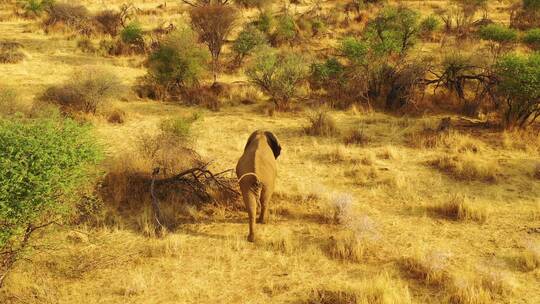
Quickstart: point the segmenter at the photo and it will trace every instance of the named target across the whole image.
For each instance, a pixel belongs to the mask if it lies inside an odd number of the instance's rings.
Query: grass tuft
[[[487,160],[475,154],[469,153],[453,155],[442,155],[429,162],[429,164],[440,171],[453,177],[454,179],[464,181],[480,181],[490,183],[496,183],[500,172],[499,164],[491,160]]]
[[[474,221],[478,222],[483,223],[487,220],[488,215],[486,210],[473,205],[469,199],[465,196],[461,195],[455,195],[445,202],[444,203],[428,207],[428,211],[442,217],[457,221]]]
[[[330,137],[339,135],[340,132],[337,126],[335,119],[326,112],[319,112],[313,114],[308,117],[310,124],[309,126],[305,128],[305,131],[308,135]]]
[[[384,273],[372,278],[362,280],[350,286],[341,286],[339,287],[329,286],[313,289],[308,300],[304,303],[315,304],[392,304],[396,303],[405,304],[411,303],[411,296],[407,285],[398,280],[390,278],[388,274]]]
[[[411,256],[403,258],[400,263],[404,271],[406,271],[409,276],[427,285],[444,286],[449,283],[452,279],[449,268],[449,265],[451,254],[443,251],[432,251],[424,254],[416,253]]]

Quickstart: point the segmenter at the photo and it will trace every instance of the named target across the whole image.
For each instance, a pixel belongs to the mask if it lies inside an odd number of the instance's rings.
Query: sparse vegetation
[[[457,221],[474,221],[482,223],[487,220],[487,212],[484,208],[476,206],[470,200],[468,197],[461,195],[455,195],[450,198],[446,201],[438,205],[428,207],[428,211],[432,212],[437,215],[446,218]]]
[[[9,242],[18,253],[0,247],[0,272],[12,268],[0,288],[0,303],[195,303],[427,303],[537,303],[539,264],[537,243],[540,189],[538,96],[537,57],[540,8],[535,1],[436,0],[424,1],[370,0],[325,1],[207,0],[104,2],[96,1],[0,0],[0,63],[0,107],[0,161],[5,167],[0,176],[0,235],[15,226],[16,230]],[[250,134],[258,128],[278,135],[282,150],[277,162],[277,177],[267,219],[254,245],[245,241],[247,217],[234,168]],[[21,250],[27,230],[55,222],[32,233],[25,249]],[[104,151],[104,161],[98,164],[89,146]],[[70,191],[54,191],[69,185]],[[39,190],[54,184],[54,190]],[[19,215],[35,217],[30,222]]]
[[[56,103],[63,107],[66,111],[79,111],[85,113],[95,114],[99,107],[108,101],[112,96],[117,96],[121,88],[120,81],[115,74],[105,70],[94,67],[88,67],[84,69],[74,72],[71,77],[65,84],[48,88],[42,96],[42,100]]]
[[[319,136],[337,136],[340,132],[337,126],[334,118],[326,112],[317,112],[319,113],[314,113],[309,116],[309,120],[310,124],[305,130],[308,135]]]
[[[462,153],[464,154],[452,155],[442,155],[429,163],[434,167],[458,180],[467,181],[482,181],[490,183],[495,183],[498,179],[498,175],[500,171],[498,164],[480,159],[477,155],[470,153]]]
[[[26,58],[26,56],[22,51],[22,45],[16,42],[0,42],[0,63],[9,64],[19,63],[20,62]]]

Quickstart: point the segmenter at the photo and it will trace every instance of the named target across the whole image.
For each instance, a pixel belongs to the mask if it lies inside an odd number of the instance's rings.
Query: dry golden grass
[[[519,264],[524,270],[529,271],[536,270],[534,269],[540,268],[540,245],[536,242],[530,241],[526,246],[524,251],[520,253],[517,259]]]
[[[305,127],[305,131],[308,135],[319,136],[324,136],[329,137],[339,135],[340,131],[337,126],[334,118],[327,112],[317,112],[319,113],[314,113],[309,116],[309,126]]]
[[[416,252],[411,256],[403,258],[400,262],[401,265],[408,275],[424,284],[443,287],[452,281],[451,272],[449,269],[449,261],[451,257],[451,253],[440,251],[431,251],[426,253]]]
[[[454,195],[444,202],[440,204],[428,207],[428,211],[442,217],[457,221],[474,221],[478,222],[483,223],[487,220],[488,214],[486,209],[475,205],[469,198],[463,195]]]
[[[262,239],[253,245],[246,242],[247,214],[230,204],[200,206],[185,198],[185,192],[163,197],[163,211],[172,225],[163,238],[155,238],[148,188],[149,176],[156,164],[164,164],[173,174],[190,163],[172,142],[163,146],[150,158],[163,120],[190,116],[199,108],[142,100],[130,94],[113,101],[103,114],[89,119],[101,144],[106,148],[104,198],[78,225],[48,230],[42,236],[46,246],[32,255],[31,262],[21,261],[7,279],[0,293],[0,302],[8,304],[87,303],[370,303],[539,303],[538,253],[529,249],[516,249],[516,245],[537,236],[540,184],[533,178],[540,145],[538,134],[502,134],[481,128],[460,129],[438,134],[423,131],[436,128],[441,117],[425,115],[419,118],[400,118],[372,111],[329,111],[335,130],[355,130],[362,126],[362,136],[370,140],[361,144],[345,145],[337,133],[327,136],[305,136],[307,112],[265,114],[259,109],[268,107],[264,97],[249,87],[237,84],[246,80],[241,70],[231,74],[224,71],[219,79],[233,88],[221,97],[221,112],[203,111],[203,117],[193,124],[194,137],[190,145],[206,160],[212,160],[210,168],[217,173],[234,167],[249,135],[254,129],[270,129],[277,135],[284,147],[278,162],[277,191],[270,205],[270,222],[258,227]],[[1,11],[0,34],[2,40],[21,42],[27,58],[19,64],[0,64],[0,81],[3,86],[16,87],[25,106],[48,87],[65,82],[73,70],[85,65],[99,65],[115,70],[126,87],[132,87],[145,72],[143,56],[105,57],[76,50],[78,38],[69,33],[43,33],[37,20],[24,20]],[[147,31],[164,21],[185,21],[185,5],[167,0],[167,8],[157,8],[163,1],[134,1],[143,12],[136,17]],[[345,27],[345,14],[331,2],[325,2],[322,9],[334,15],[336,23],[343,22],[332,37],[322,37],[309,42],[307,50],[328,48],[341,36],[361,29],[362,24],[351,19]],[[429,15],[437,7],[446,7],[446,0],[400,1]],[[93,1],[84,2],[92,12],[119,7],[124,1]],[[127,118],[123,124],[109,124],[107,110],[124,111]],[[507,13],[495,10],[503,4],[490,2],[491,19],[506,23]],[[460,224],[425,215],[426,205],[444,217],[459,220]],[[440,51],[439,43],[420,44],[416,52]],[[427,246],[431,248],[452,248],[451,258],[447,258],[444,250],[409,252]],[[503,261],[502,266],[478,270],[473,266],[489,264],[492,260]],[[471,200],[447,200],[455,193],[460,193]],[[517,265],[505,265],[507,257],[517,257]],[[448,178],[425,164],[435,160],[432,166],[452,177]],[[256,15],[256,10],[244,11],[243,19]],[[462,48],[476,49],[475,42],[466,42]],[[231,54],[228,45],[223,52],[224,59]],[[300,5],[292,10],[303,11],[307,6]],[[328,125],[322,124],[322,134],[328,131]]]
[[[384,273],[369,279],[365,279],[357,283],[351,285],[347,288],[333,288],[330,286],[323,286],[318,289],[313,290],[309,299],[303,303],[310,304],[386,304],[401,303],[403,304],[412,303],[411,296],[407,285],[400,281],[391,278],[388,274]]]
[[[497,182],[501,170],[497,162],[492,160],[488,161],[481,157],[483,156],[468,152],[467,153],[450,155],[446,154],[440,156],[429,162],[433,167],[451,176],[457,180],[464,181],[481,181],[491,183]]]

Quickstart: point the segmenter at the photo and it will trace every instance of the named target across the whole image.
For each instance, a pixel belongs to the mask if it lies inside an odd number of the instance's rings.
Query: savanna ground
[[[405,117],[357,109],[330,112],[342,134],[326,137],[306,136],[307,110],[294,113],[280,112],[269,115],[259,105],[226,105],[216,112],[171,103],[142,100],[127,92],[124,98],[112,101],[114,108],[125,111],[126,121],[122,124],[109,124],[103,113],[89,119],[95,127],[96,136],[107,151],[104,172],[118,160],[118,156],[136,150],[141,135],[156,133],[162,119],[203,113],[193,126],[193,149],[212,162],[211,169],[218,172],[234,167],[249,134],[255,129],[268,129],[276,134],[283,147],[275,196],[272,202],[270,224],[257,226],[260,239],[254,244],[246,242],[247,214],[222,206],[213,206],[210,210],[182,209],[190,218],[161,238],[148,235],[149,208],[124,220],[125,213],[110,213],[104,224],[55,227],[42,233],[46,246],[32,255],[29,262],[21,261],[9,276],[0,294],[1,303],[357,303],[507,303],[540,303],[540,268],[523,265],[539,255],[540,230],[540,183],[535,165],[540,161],[540,141],[538,136],[459,126],[448,133],[434,134],[424,131],[436,128],[446,114]],[[106,57],[86,54],[77,49],[75,40],[61,33],[44,34],[34,20],[6,17],[0,23],[0,39],[21,42],[27,57],[22,63],[0,65],[0,81],[3,85],[16,86],[28,104],[47,87],[64,81],[74,69],[84,65],[105,66],[120,75],[126,88],[134,85],[136,78],[145,74],[142,56]],[[144,26],[184,18],[176,3],[170,3],[161,14],[140,17]],[[402,1],[428,14],[434,4],[445,5],[445,1]],[[360,130],[365,140],[360,144],[344,145],[344,136],[353,129]],[[83,1],[92,11],[121,4],[99,1]],[[245,80],[238,74],[219,76],[222,82]],[[142,8],[153,8],[162,2],[142,1],[135,3]],[[501,13],[493,7],[494,19]]]

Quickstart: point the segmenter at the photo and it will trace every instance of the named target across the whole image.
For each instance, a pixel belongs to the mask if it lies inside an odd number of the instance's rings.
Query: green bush
[[[279,45],[285,43],[291,43],[295,39],[297,35],[296,24],[293,17],[289,15],[282,15],[277,18],[276,22],[276,26],[274,31],[272,34],[272,41],[274,45]]]
[[[540,0],[523,0],[523,8],[527,10],[537,11],[540,10]]]
[[[39,16],[54,4],[54,0],[25,0],[21,2],[22,7],[27,15],[35,16]]]
[[[489,42],[488,46],[489,46],[491,52],[497,57],[502,53],[509,51],[517,40],[518,34],[516,30],[497,24],[491,24],[480,28],[479,33],[480,38]]]
[[[323,63],[314,63],[311,65],[310,80],[310,86],[315,89],[321,88],[325,88],[334,82],[340,83],[344,77],[345,67],[335,58],[329,58]]]
[[[528,56],[508,55],[500,59],[495,66],[495,72],[497,79],[497,95],[499,99],[499,103],[502,107],[504,111],[503,116],[505,125],[509,130],[517,127],[524,128],[535,121],[540,114],[540,53]]]
[[[157,49],[149,56],[147,64],[148,70],[148,77],[151,82],[160,86],[170,93],[176,90],[194,86],[198,84],[201,77],[206,71],[206,64],[209,58],[208,52],[198,41],[197,35],[190,28],[184,28],[173,32],[166,37],[159,45]]]
[[[383,9],[368,25],[366,35],[371,42],[372,46],[377,53],[381,54],[398,53],[403,54],[411,48],[415,44],[417,36],[419,32],[419,14],[415,11],[405,7],[389,7]]]
[[[264,11],[260,12],[256,20],[251,23],[260,31],[266,34],[266,35],[270,35],[270,33],[272,29],[275,22],[273,17],[271,13],[267,11]]]
[[[256,47],[263,45],[267,43],[267,39],[264,33],[263,33],[253,26],[249,25],[241,31],[233,44],[232,49],[236,56],[236,60],[238,65],[240,65],[242,61],[247,55],[251,54]]]
[[[287,110],[290,106],[290,100],[298,95],[299,89],[309,74],[309,69],[304,60],[300,55],[292,53],[285,54],[276,52],[276,50],[267,47],[259,49],[252,63],[248,68],[246,73],[251,82],[253,83],[265,93],[268,94],[279,110]]]
[[[144,32],[141,26],[141,24],[135,21],[130,23],[121,31],[120,36],[123,42],[128,44],[137,45],[144,44]]]
[[[540,50],[540,28],[535,28],[537,29],[532,29],[526,32],[523,38],[523,42],[533,49],[536,50]]]
[[[515,42],[517,38],[517,31],[499,24],[491,24],[480,28],[479,33],[480,39],[487,40],[503,44]]]
[[[202,117],[199,113],[194,113],[191,117],[187,118],[180,117],[168,119],[163,121],[160,126],[161,131],[168,136],[172,136],[184,142],[190,140],[192,135],[192,125]]]
[[[88,67],[76,71],[72,74],[68,81],[62,85],[58,86],[54,86],[46,90],[41,99],[45,101],[50,101],[58,104],[68,111],[77,111],[95,114],[99,106],[106,102],[121,91],[121,83],[119,78],[114,74],[106,70],[94,67]]]
[[[340,41],[339,52],[351,62],[355,64],[361,64],[366,62],[366,57],[369,51],[369,47],[368,44],[353,37],[347,37]]]
[[[35,230],[54,221],[58,221],[68,214],[80,191],[81,185],[85,183],[91,175],[90,166],[98,163],[101,154],[91,135],[90,130],[87,126],[82,126],[71,120],[49,119],[28,120],[18,119],[0,120],[0,167],[0,281],[18,258],[28,243],[28,239]]]
[[[433,15],[432,15],[425,18],[420,22],[419,29],[420,33],[425,34],[423,35],[429,34],[433,32],[438,30],[442,24],[440,19],[437,17]]]

